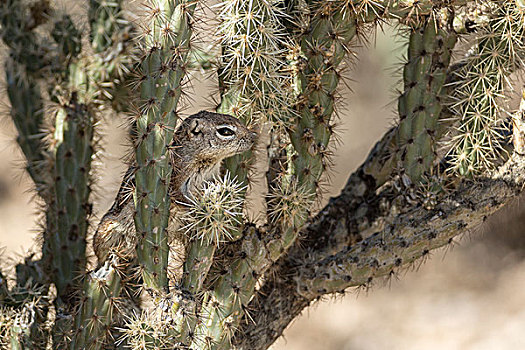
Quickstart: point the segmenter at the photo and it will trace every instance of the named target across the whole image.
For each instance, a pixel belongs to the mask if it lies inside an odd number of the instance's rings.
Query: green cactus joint
[[[185,73],[185,66],[192,32],[190,19],[197,2],[192,1],[159,1],[152,4],[152,16],[148,32],[145,37],[145,47],[141,67],[141,100],[140,113],[136,123],[138,139],[136,150],[137,171],[135,175],[136,185],[134,196],[136,210],[135,225],[139,240],[136,248],[142,276],[146,287],[160,293],[167,291],[168,285],[167,273],[168,255],[168,245],[166,230],[168,222],[170,203],[168,192],[172,169],[167,147],[172,138],[177,119],[175,110],[182,92],[181,82]]]
[[[239,118],[247,125],[267,121],[279,124],[285,123],[289,117],[289,106],[291,106],[291,80],[288,74],[283,74],[286,67],[286,50],[290,44],[285,34],[285,28],[282,22],[285,15],[282,11],[279,1],[256,0],[252,1],[232,0],[225,0],[220,2],[220,9],[219,16],[221,23],[218,31],[222,51],[221,60],[219,64],[219,82],[221,93],[221,103],[217,109],[219,113],[230,114]],[[225,161],[225,166],[238,181],[246,182],[254,158],[252,152],[248,151],[243,154],[232,157]]]
[[[7,92],[11,105],[11,117],[17,129],[18,133],[17,142],[20,146],[26,158],[28,163],[26,168],[40,192],[46,182],[43,178],[42,169],[44,160],[43,129],[44,110],[42,98],[39,85],[32,76],[28,74],[24,66],[13,60],[7,60],[5,65]]]
[[[207,276],[215,258],[215,251],[221,243],[239,239],[242,233],[238,229],[242,215],[243,201],[245,187],[232,178],[227,172],[224,177],[213,182],[205,182],[202,191],[192,200],[187,214],[182,218],[183,222],[187,222],[186,228],[187,234],[191,238],[184,266],[181,290],[190,296],[188,302],[183,303],[183,313],[186,319],[179,323],[180,343],[186,343],[194,331],[197,321],[197,303]]]
[[[56,236],[51,243],[51,248],[56,254],[52,261],[59,296],[66,297],[71,293],[76,275],[85,269],[85,262],[86,237],[88,226],[88,219],[91,212],[91,205],[89,201],[90,187],[90,173],[93,150],[92,144],[93,136],[93,121],[87,106],[78,102],[73,95],[71,101],[57,112],[56,129],[57,142],[55,171],[56,189],[57,230]]]
[[[83,293],[80,297],[80,305],[78,313],[75,318],[75,333],[69,349],[103,349],[111,334],[111,327],[113,320],[119,309],[119,299],[122,285],[118,263],[118,258],[112,257],[106,261],[106,263],[97,270],[90,273],[84,282]]]
[[[398,101],[398,110],[400,118],[396,140],[397,156],[402,162],[405,173],[409,176],[413,183],[419,183],[425,173],[430,172],[437,157],[436,138],[439,120],[445,98],[443,87],[446,79],[452,51],[457,39],[455,32],[444,28],[439,28],[440,24],[436,22],[433,16],[428,18],[421,18],[422,24],[411,30],[408,48],[408,60],[403,70],[404,90]]]

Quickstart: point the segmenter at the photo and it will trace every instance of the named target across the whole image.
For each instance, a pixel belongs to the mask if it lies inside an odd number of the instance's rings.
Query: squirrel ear
[[[190,121],[189,130],[190,132],[194,134],[197,134],[201,132],[202,126],[199,122],[199,120],[197,119],[193,119]]]

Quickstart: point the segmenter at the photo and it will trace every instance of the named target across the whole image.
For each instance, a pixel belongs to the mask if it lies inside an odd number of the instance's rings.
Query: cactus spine
[[[134,196],[136,209],[135,224],[139,241],[136,249],[145,286],[158,292],[166,291],[168,286],[167,272],[168,256],[168,244],[165,230],[168,222],[170,203],[168,192],[172,168],[168,154],[167,146],[171,141],[177,118],[175,110],[182,91],[181,83],[185,73],[185,66],[192,32],[190,20],[197,2],[160,0],[152,2],[152,17],[145,38],[145,44],[141,67],[141,97],[140,114],[137,119],[137,142],[136,151],[137,171],[135,176],[136,186]]]
[[[423,23],[411,31],[408,47],[408,60],[403,70],[404,90],[398,101],[398,109],[400,120],[397,130],[397,154],[403,165],[405,173],[409,176],[413,183],[418,183],[426,172],[430,171],[437,156],[436,151],[436,137],[439,120],[445,98],[443,88],[446,78],[452,50],[458,38],[452,29],[440,28],[442,25],[434,20],[435,15],[430,17],[420,19]]]

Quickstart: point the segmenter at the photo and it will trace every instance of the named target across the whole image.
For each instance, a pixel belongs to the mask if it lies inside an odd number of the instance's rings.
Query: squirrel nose
[[[258,135],[258,133],[253,131],[248,135],[250,135],[250,139],[254,142],[256,139]]]

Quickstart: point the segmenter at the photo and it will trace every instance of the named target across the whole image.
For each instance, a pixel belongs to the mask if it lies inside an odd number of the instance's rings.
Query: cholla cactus
[[[451,243],[456,235],[470,230],[522,190],[525,179],[523,109],[512,115],[513,144],[508,143],[500,127],[511,124],[505,117],[511,73],[523,67],[523,1],[417,1],[225,0],[213,7],[219,24],[213,40],[219,50],[205,51],[193,44],[203,12],[196,1],[147,0],[141,34],[130,22],[120,0],[90,0],[87,26],[74,22],[70,14],[53,9],[48,1],[4,1],[0,4],[1,37],[9,51],[5,61],[6,90],[11,106],[9,114],[18,132],[17,140],[45,212],[41,255],[31,255],[17,265],[13,276],[0,273],[0,346],[15,349],[232,349],[267,349],[287,326],[314,299],[352,287],[369,285],[374,279],[394,273],[437,248]],[[398,100],[399,121],[378,143],[341,192],[313,217],[331,161],[338,89],[354,43],[380,21],[395,23],[408,40],[402,92]],[[246,214],[246,193],[257,189],[248,186],[259,152],[249,151],[226,160],[223,174],[199,187],[190,182],[206,177],[197,169],[182,186],[177,180],[171,152],[184,145],[171,144],[179,117],[181,100],[194,69],[208,72],[217,67],[218,112],[233,115],[260,132],[259,146],[267,145],[267,186],[258,195],[267,200],[264,217],[253,223]],[[133,201],[122,215],[135,230],[127,243],[137,242],[135,249],[112,248],[96,265],[90,266],[87,245],[92,219],[93,160],[98,152],[97,124],[101,111],[120,117],[123,111],[132,116],[133,159],[125,184]],[[236,130],[219,124],[216,131],[223,141],[235,136]],[[464,56],[455,53],[459,34],[472,46]],[[206,154],[197,154],[195,164],[207,165]],[[174,186],[197,187],[191,195]],[[184,131],[198,136],[201,131],[196,125]],[[511,154],[501,157],[503,147]]]
[[[288,15],[282,11],[283,1],[265,0],[248,1],[236,0],[224,0],[219,3],[219,18],[221,22],[218,32],[222,52],[218,71],[219,87],[221,91],[221,101],[217,111],[234,115],[249,125],[269,122],[278,130],[289,123],[293,112],[291,105],[293,77],[290,73],[286,58],[294,43],[287,35],[284,23]],[[249,151],[243,154],[232,157],[225,162],[226,168],[241,181],[247,180],[255,156]]]
[[[521,5],[511,2],[488,2],[492,7],[492,16],[485,27],[480,30],[477,36],[477,44],[460,63],[462,67],[457,73],[457,81],[454,85],[451,110],[456,121],[458,132],[452,139],[449,152],[451,156],[453,165],[452,169],[462,175],[475,176],[493,165],[503,151],[502,120],[505,110],[505,90],[510,88],[509,77],[512,72],[522,67],[522,62],[524,51],[523,43],[524,33],[523,24],[524,16]]]

